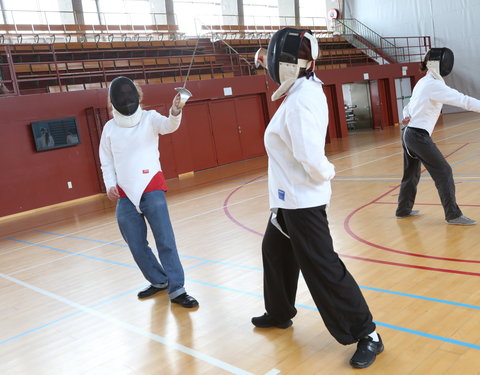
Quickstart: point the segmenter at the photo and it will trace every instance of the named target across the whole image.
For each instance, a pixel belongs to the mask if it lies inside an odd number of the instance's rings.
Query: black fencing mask
[[[316,40],[312,35],[311,31],[303,29],[298,29],[286,27],[276,32],[272,37],[268,46],[266,59],[268,64],[267,69],[270,76],[277,84],[281,85],[287,79],[292,78],[292,75],[298,74],[297,70],[307,67],[307,61],[298,58],[298,54],[303,37],[308,37],[311,43],[312,59],[315,60],[318,55],[318,45]]]
[[[134,83],[128,78],[121,76],[116,78],[111,82],[109,92],[110,100],[115,110],[125,116],[130,116],[134,114],[137,110],[139,106],[140,96]]]
[[[452,51],[448,48],[444,47],[445,48],[432,48],[429,52],[427,67],[430,70],[435,70],[443,77],[447,76],[452,71],[454,63],[454,55]]]
[[[318,56],[318,42],[310,30],[306,29],[298,29],[286,27],[276,32],[272,37],[269,43],[267,51],[263,48],[259,49],[255,55],[255,67],[262,66],[267,69],[269,75],[280,87],[272,94],[272,100],[276,100],[285,94],[294,83],[298,77],[301,69],[314,69],[315,60]],[[304,59],[298,57],[303,38],[308,38],[310,44],[311,56],[308,60]]]

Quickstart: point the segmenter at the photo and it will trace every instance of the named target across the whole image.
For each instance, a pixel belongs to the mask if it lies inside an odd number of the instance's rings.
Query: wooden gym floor
[[[113,204],[102,195],[0,219],[0,374],[242,374],[353,374],[360,371],[364,374],[480,374],[480,226],[456,227],[445,224],[437,192],[427,173],[423,172],[415,208],[421,210],[420,216],[403,219],[394,216],[402,168],[399,127],[382,130],[358,132],[327,146],[328,157],[336,166],[332,202],[328,215],[336,249],[361,287],[385,343],[385,350],[372,367],[365,370],[352,370],[347,363],[356,346],[341,346],[326,331],[303,280],[299,279],[298,314],[290,329],[255,329],[250,322],[251,317],[263,314],[261,242],[268,216],[265,156],[255,159],[197,173],[169,181],[168,201],[182,262],[186,272],[186,290],[200,301],[199,309],[189,310],[171,305],[165,292],[151,299],[139,301],[135,295],[146,283],[122,240],[116,224]],[[434,139],[453,167],[459,204],[466,215],[480,221],[480,115],[472,113],[447,114],[434,133]]]

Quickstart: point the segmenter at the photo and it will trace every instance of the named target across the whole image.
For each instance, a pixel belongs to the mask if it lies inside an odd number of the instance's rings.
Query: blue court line
[[[33,243],[26,241],[10,238],[13,242],[14,241],[22,243],[41,247],[52,250],[69,254],[83,257],[89,259],[95,260],[125,267],[137,269],[138,267],[128,264],[118,262],[105,259],[87,255],[70,251],[56,248],[41,244]]]
[[[461,164],[470,160],[474,158],[476,158],[480,156],[480,154],[479,154],[472,156],[455,163],[449,165],[452,166],[453,166]],[[421,176],[430,176],[430,174],[426,173],[423,175]],[[455,178],[455,175],[454,176]]]
[[[417,299],[440,303],[461,307],[480,310],[480,306],[473,305],[432,298],[418,295],[387,290],[378,288],[362,286],[358,286],[362,289],[380,292],[383,293],[397,295]],[[263,271],[263,268],[240,265],[232,263],[220,261],[216,261],[198,257],[192,256],[181,255],[181,257],[200,261],[201,263],[191,267],[197,267],[209,263],[225,265],[231,267],[259,271]],[[13,239],[13,240],[33,245],[47,248],[56,251],[65,252],[74,255],[83,256],[90,259],[100,261],[111,263],[118,265],[136,269],[138,269],[138,267],[131,265],[112,261],[101,258],[91,256],[59,249],[43,245]],[[104,243],[108,244],[110,243],[106,242]],[[63,235],[58,234],[59,236]],[[83,238],[78,237],[79,239]]]
[[[472,156],[455,163],[451,164],[451,166],[454,166],[465,162],[478,157],[480,156],[480,154],[479,154]]]
[[[76,311],[76,312],[69,314],[57,319],[45,324],[19,334],[3,341],[0,341],[0,345],[4,344],[9,342],[20,338],[29,334],[34,333],[41,330],[74,316],[81,314],[84,311]],[[133,293],[145,286],[143,283],[142,285],[105,299],[95,304],[89,306],[90,308],[94,308],[99,307]],[[185,271],[190,270],[196,266],[185,268]]]
[[[79,315],[82,311],[78,311],[64,316],[60,318],[47,323],[43,325],[39,326],[27,331],[25,331],[15,336],[13,336],[0,342],[0,345],[5,344],[10,342],[21,338],[27,335],[32,334],[38,331],[42,330],[67,319],[74,316]]]
[[[178,254],[183,258],[197,260],[207,263],[211,263],[222,264],[233,267],[254,270],[262,271],[262,268],[233,264],[221,261],[211,260],[194,256],[184,255]],[[72,238],[100,243],[105,244],[109,244],[126,248],[129,246],[123,244],[119,244],[92,239],[81,237],[68,235],[64,235],[56,233],[37,230],[35,232],[43,233],[61,237]]]
[[[393,325],[385,323],[374,321],[378,326],[380,326],[400,331],[417,335],[436,340],[446,342],[452,344],[466,347],[478,350],[480,350],[480,345],[470,343],[448,338],[441,336],[431,334],[406,328]]]
[[[61,237],[62,238],[70,238],[77,239],[94,242],[96,243],[107,244],[115,246],[124,247],[128,247],[127,245],[104,241],[93,239],[82,237],[71,235],[64,235],[56,233],[39,230],[34,230],[33,232],[48,234]]]
[[[425,337],[432,339],[470,348],[480,350],[480,345],[478,345],[458,340],[456,340],[445,337],[411,329],[390,324],[374,321],[378,326],[380,326],[400,331]],[[247,292],[241,290],[228,287],[219,286],[214,284],[204,282],[190,279],[188,279],[189,281],[203,285],[211,286],[233,292],[244,294],[255,297],[262,298],[263,300],[263,295]],[[318,312],[317,307],[296,303],[295,306],[305,309]]]
[[[193,266],[188,267],[188,270],[190,270],[204,265],[209,263],[211,262],[206,261],[205,262],[201,262]]]
[[[463,307],[473,309],[480,310],[480,306],[473,305],[455,302],[444,300],[433,298],[417,295],[407,293],[392,291],[387,290],[378,288],[364,286],[360,286],[360,288],[367,290],[375,291],[385,293],[397,295],[405,297],[415,298],[417,299],[440,303],[447,304],[459,307]]]
[[[0,342],[0,345],[10,342],[41,330],[63,321],[71,317],[79,315],[84,311],[76,311],[76,312],[68,314],[64,316],[32,329],[21,333],[17,335]],[[122,297],[131,293],[137,289],[132,289],[130,290],[108,298],[88,307],[92,308],[99,307]]]
[[[470,343],[424,332],[411,329],[390,324],[374,321],[379,326],[380,326],[432,339],[456,345],[470,348],[480,350],[480,345]],[[77,311],[50,322],[27,331],[0,342],[0,345],[7,343],[49,327],[55,324],[82,313],[84,311]],[[213,287],[228,291],[251,296],[263,299],[263,295],[256,293],[249,292],[238,289],[216,285],[216,284],[200,281],[187,278],[186,280],[199,284]],[[98,307],[132,293],[135,289],[131,289],[131,290],[124,292],[104,300],[93,305],[90,307],[93,308]],[[298,303],[294,306],[318,312],[318,308],[311,306]]]
[[[338,178],[386,178],[397,178],[401,179],[403,175],[339,175],[335,177]],[[456,174],[453,176],[480,176],[480,174]],[[454,165],[456,164],[451,164]]]
[[[335,178],[331,180],[333,183],[338,182],[359,183],[385,182],[392,183],[400,183],[400,179],[397,181],[393,180],[371,179],[367,180],[353,179],[344,179],[342,177],[338,178]],[[470,179],[460,179],[454,176],[454,181],[457,182],[479,182],[480,180]],[[432,180],[431,175],[427,174],[420,177],[420,181],[425,180],[433,181]]]

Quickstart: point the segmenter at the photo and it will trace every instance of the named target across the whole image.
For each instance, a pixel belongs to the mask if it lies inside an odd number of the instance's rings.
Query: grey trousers
[[[404,172],[401,184],[396,213],[397,216],[405,216],[409,214],[413,207],[417,191],[417,186],[420,179],[421,171],[421,164],[423,164],[433,179],[439,195],[445,214],[445,219],[448,220],[454,219],[462,215],[462,213],[456,202],[454,181],[453,176],[452,169],[440,151],[435,144],[426,130],[410,127],[405,127],[402,131],[402,141],[404,153]]]

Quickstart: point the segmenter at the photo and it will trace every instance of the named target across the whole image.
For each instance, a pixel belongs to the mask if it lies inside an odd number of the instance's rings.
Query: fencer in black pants
[[[426,130],[407,126],[402,129],[402,141],[404,153],[404,172],[401,184],[396,215],[398,217],[404,217],[409,215],[412,211],[420,178],[421,171],[422,162],[434,181],[440,197],[441,202],[445,212],[445,219],[448,221],[462,216],[462,212],[456,203],[455,188],[452,169],[443,155],[432,140],[429,134]]]
[[[311,31],[303,29],[284,28],[273,35],[266,52],[261,49],[256,54],[257,62],[268,64],[268,74],[279,86],[272,96],[272,101],[285,97],[268,125],[264,137],[265,145],[268,155],[268,181],[270,217],[262,245],[264,272],[264,296],[266,313],[251,319],[253,325],[258,328],[288,328],[293,324],[291,319],[296,315],[295,300],[300,269],[314,301],[328,330],[338,342],[346,345],[357,343],[357,348],[349,363],[357,369],[371,366],[385,347],[372,320],[372,316],[357,284],[333,249],[326,213],[326,209],[331,197],[331,181],[335,174],[335,168],[325,155],[325,141],[328,124],[328,107],[322,81],[314,74],[314,61],[318,55],[318,43]],[[297,63],[293,64],[292,56],[296,56]]]
[[[455,106],[468,110],[480,112],[480,101],[464,94],[446,85],[443,77],[447,76],[453,68],[454,56],[452,50],[445,48],[432,48],[425,56],[421,64],[420,70],[426,72],[425,76],[418,81],[413,90],[409,103],[403,110],[403,116],[402,125],[409,125],[402,130],[402,141],[404,153],[404,172],[402,180],[396,213],[397,218],[404,218],[417,215],[419,211],[413,209],[418,184],[421,172],[421,162],[425,166],[435,183],[444,209],[446,222],[455,225],[475,225],[476,221],[464,216],[456,203],[454,183],[452,169],[434,143],[431,137],[444,104]]]
[[[305,209],[278,209],[277,219],[285,235],[269,221],[262,244],[262,251],[264,270],[264,294],[266,311],[277,322],[287,322],[296,315],[295,301],[299,274],[300,270],[321,316],[328,330],[339,343],[346,345],[354,343],[376,330],[369,308],[357,284],[333,248],[324,205]]]

